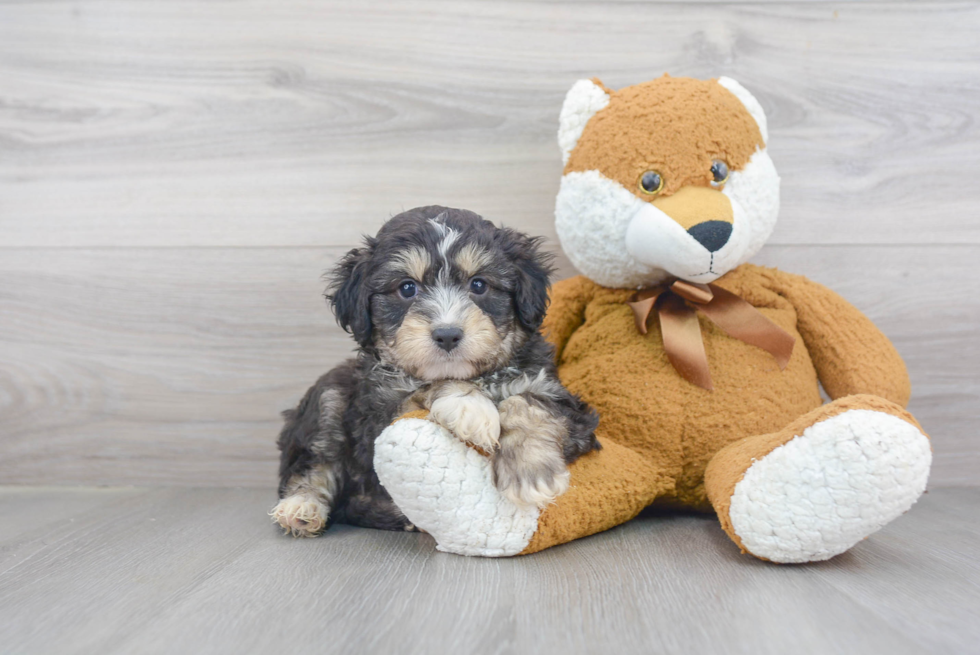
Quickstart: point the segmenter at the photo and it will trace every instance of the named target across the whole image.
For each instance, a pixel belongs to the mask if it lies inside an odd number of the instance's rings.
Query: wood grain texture
[[[450,2],[131,2],[127,1],[0,3],[0,243],[10,246],[350,245],[400,209],[435,203],[466,207],[531,232],[553,236],[551,218],[561,167],[556,140],[557,115],[564,93],[576,79],[596,75],[615,88],[662,74],[735,77],[757,95],[770,116],[772,155],[784,179],[784,213],[772,243],[980,243],[980,188],[972,173],[980,168],[980,88],[974,82],[980,56],[980,2],[708,4],[672,3],[526,3],[466,0]]]
[[[321,296],[320,275],[344,250],[335,248],[198,249],[72,249],[55,251],[8,250],[0,262],[0,299],[4,314],[0,334],[0,481],[32,484],[55,482],[87,484],[273,485],[276,460],[274,441],[280,427],[278,412],[294,405],[314,379],[350,354],[353,342],[335,324]],[[967,277],[980,254],[980,246],[919,248],[907,246],[773,246],[763,250],[757,261],[807,275],[836,289],[878,323],[906,359],[914,385],[911,408],[933,437],[936,454],[932,485],[977,484],[980,456],[975,437],[976,408],[980,405],[980,344],[973,336],[980,319],[980,299],[961,296],[957,282]],[[560,274],[572,272],[566,261]]]
[[[20,556],[0,573],[0,642],[7,653],[243,653],[247,652],[336,653],[758,653],[896,653],[978,653],[980,587],[980,489],[944,489],[928,494],[906,515],[845,554],[825,563],[796,566],[771,565],[740,554],[711,517],[645,515],[611,531],[526,557],[498,560],[459,557],[436,552],[430,536],[335,526],[319,539],[296,540],[281,536],[264,515],[273,500],[269,490],[104,490],[103,504],[76,513],[73,520],[0,531],[1,550]],[[47,507],[85,491],[50,489],[0,490],[0,515]]]
[[[842,292],[894,338],[913,375],[913,410],[936,440],[933,486],[980,483],[980,449],[975,426],[980,398],[980,302],[961,289],[980,253],[980,188],[972,173],[980,168],[980,87],[974,82],[980,53],[980,2],[722,2],[372,2],[55,0],[29,3],[0,0],[0,482],[28,484],[272,485],[279,411],[292,405],[310,382],[351,350],[324,307],[318,275],[360,237],[403,208],[435,202],[472,208],[497,221],[545,236],[556,249],[551,216],[561,168],[555,137],[560,101],[573,80],[596,74],[614,88],[660,75],[734,76],[755,92],[769,114],[772,156],[783,177],[783,215],[771,242],[756,260],[808,275]]]

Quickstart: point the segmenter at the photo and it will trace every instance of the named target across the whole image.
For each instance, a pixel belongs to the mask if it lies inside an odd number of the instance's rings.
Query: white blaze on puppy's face
[[[395,336],[390,352],[400,366],[413,375],[425,380],[452,379],[469,379],[480,373],[488,363],[495,362],[500,353],[508,351],[493,322],[468,297],[461,288],[436,284],[405,317]],[[439,347],[432,337],[433,330],[448,326],[459,327],[464,332],[458,346],[448,352]]]
[[[556,231],[567,255],[578,270],[602,286],[638,288],[677,278],[704,283],[713,281],[746,261],[758,251],[774,229],[779,207],[779,178],[765,148],[767,126],[760,104],[734,80],[701,81],[667,77],[613,93],[606,105],[596,110],[582,129],[570,154],[556,202]],[[716,161],[730,164],[728,177],[719,183],[712,175]],[[649,193],[642,183],[645,172],[655,173],[660,186]],[[707,137],[696,132],[707,128]]]
[[[478,243],[465,241],[465,236],[437,218],[428,220],[428,228],[436,238],[426,248],[410,247],[391,258],[394,270],[404,272],[416,286],[417,294],[404,300],[410,304],[396,329],[381,331],[385,336],[377,341],[379,351],[385,361],[422,380],[469,379],[506,361],[525,336],[518,327],[513,311],[513,298],[502,298],[500,291],[492,292],[498,296],[497,315],[491,317],[486,311],[492,311],[484,300],[492,295],[488,290],[482,297],[483,308],[475,301],[470,289],[472,278],[494,263],[494,253]],[[435,334],[441,330],[458,330],[451,348],[438,344]]]

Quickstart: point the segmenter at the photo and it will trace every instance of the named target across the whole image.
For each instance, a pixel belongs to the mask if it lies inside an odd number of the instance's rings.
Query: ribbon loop
[[[627,304],[633,309],[635,324],[638,330],[641,334],[646,335],[648,331],[647,326],[647,321],[657,299],[660,294],[655,294],[642,299],[631,301]]]
[[[655,287],[637,292],[629,303],[638,331],[645,336],[650,313],[657,307],[665,351],[671,364],[684,379],[708,390],[713,390],[709,368],[697,315],[698,308],[722,330],[732,337],[767,351],[773,356],[782,370],[788,365],[795,345],[795,338],[770,320],[749,303],[732,292],[712,284],[699,284],[676,279],[668,288]]]
[[[703,305],[711,302],[714,295],[711,285],[694,283],[681,280],[677,280],[670,285],[670,290],[684,299],[699,305]]]

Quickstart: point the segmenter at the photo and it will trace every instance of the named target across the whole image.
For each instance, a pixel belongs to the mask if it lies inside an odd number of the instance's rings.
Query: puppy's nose
[[[694,225],[686,231],[710,252],[715,252],[721,249],[728,241],[732,233],[733,225],[727,222],[718,220],[710,220]]]
[[[438,346],[447,352],[452,351],[459,343],[462,339],[464,334],[462,329],[455,327],[444,327],[435,329],[431,333],[432,338]]]

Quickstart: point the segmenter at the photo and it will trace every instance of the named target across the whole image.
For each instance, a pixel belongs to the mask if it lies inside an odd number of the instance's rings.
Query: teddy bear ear
[[[731,78],[723,76],[718,78],[717,82],[738,98],[755,120],[759,128],[762,137],[765,144],[768,144],[767,118],[761,105],[755,97],[737,81]]]
[[[567,93],[561,111],[559,121],[558,141],[563,157],[563,163],[567,164],[571,152],[575,147],[588,121],[599,111],[609,104],[610,97],[601,85],[591,80],[578,80]]]

